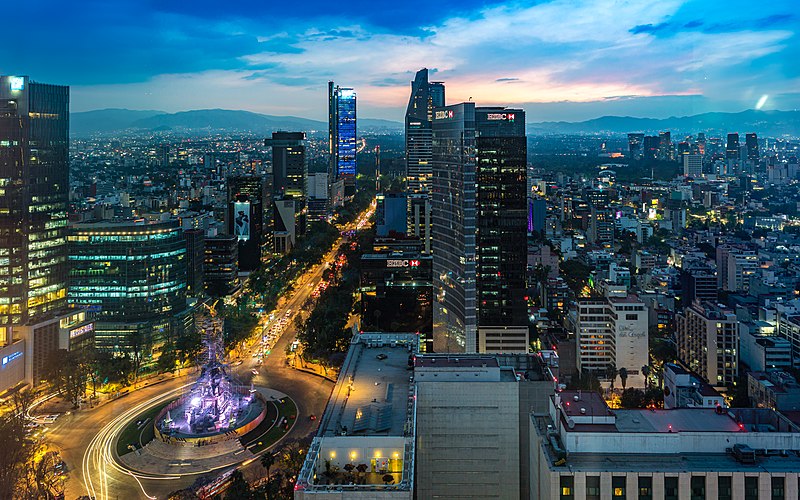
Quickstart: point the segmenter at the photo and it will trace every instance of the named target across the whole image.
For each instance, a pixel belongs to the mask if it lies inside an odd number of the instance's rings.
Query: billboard
[[[234,230],[234,234],[237,238],[238,241],[249,241],[251,234],[251,205],[249,201],[245,201],[243,202],[236,202],[233,204]]]

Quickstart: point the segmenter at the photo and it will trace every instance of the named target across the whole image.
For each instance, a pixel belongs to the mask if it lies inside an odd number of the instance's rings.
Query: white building
[[[676,334],[678,358],[691,370],[699,375],[714,387],[733,386],[738,376],[739,324],[734,312],[709,302],[700,303],[696,302],[676,315]]]
[[[798,499],[798,472],[800,468],[800,429],[780,414],[768,409],[722,409],[686,408],[667,410],[610,410],[598,394],[591,392],[565,391],[551,397],[549,414],[531,416],[531,498],[544,500],[679,499],[720,499],[741,500]]]
[[[634,294],[623,297],[613,297],[582,299],[578,302],[577,327],[577,365],[581,372],[588,371],[593,372],[603,381],[609,368],[613,364],[618,370],[624,367],[628,375],[626,387],[645,387],[644,377],[641,373],[641,368],[649,363],[648,342],[648,312],[644,303]]]

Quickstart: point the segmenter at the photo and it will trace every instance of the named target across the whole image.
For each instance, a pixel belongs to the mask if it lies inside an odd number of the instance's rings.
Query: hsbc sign
[[[492,121],[508,121],[513,122],[515,119],[515,113],[487,113],[487,120]]]
[[[435,112],[435,119],[451,119],[455,116],[453,110],[441,110]]]
[[[420,261],[415,259],[388,259],[386,262],[386,268],[396,268],[419,267],[420,265]]]

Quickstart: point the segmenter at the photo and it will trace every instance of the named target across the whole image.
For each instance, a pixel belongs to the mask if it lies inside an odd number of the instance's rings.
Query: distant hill
[[[703,131],[721,134],[729,132],[756,132],[762,135],[777,136],[787,134],[796,136],[800,134],[800,111],[767,111],[747,110],[735,113],[712,112],[689,116],[660,119],[608,116],[580,122],[549,122],[529,123],[527,127],[528,134],[540,134],[621,133],[636,132],[653,133],[666,130],[691,133]]]
[[[129,130],[172,130],[178,132],[195,133],[205,131],[246,131],[265,134],[278,130],[290,130],[312,132],[327,132],[327,122],[291,116],[274,116],[239,110],[209,109],[170,113],[155,111],[136,111],[120,109],[108,109],[71,114],[71,133],[76,136],[82,136],[99,133],[113,133]],[[358,122],[359,132],[399,131],[403,129],[403,123],[386,120],[363,118]]]

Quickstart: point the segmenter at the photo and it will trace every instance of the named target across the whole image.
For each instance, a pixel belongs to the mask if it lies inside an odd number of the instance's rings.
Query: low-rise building
[[[794,377],[788,373],[781,371],[771,371],[769,372],[748,372],[747,376],[748,392],[752,405],[782,411],[800,411],[800,385]]]

